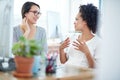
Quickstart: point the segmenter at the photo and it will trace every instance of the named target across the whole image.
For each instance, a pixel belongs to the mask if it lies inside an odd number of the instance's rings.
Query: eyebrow
[[[40,12],[40,10],[28,10],[31,11],[35,11]]]
[[[75,20],[78,20],[80,18],[75,17]]]

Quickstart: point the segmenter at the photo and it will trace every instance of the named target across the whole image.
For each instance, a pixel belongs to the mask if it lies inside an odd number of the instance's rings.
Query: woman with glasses
[[[39,18],[41,14],[40,11],[40,6],[37,4],[33,2],[25,2],[22,7],[21,13],[22,15],[22,20],[21,24],[18,25],[14,27],[13,32],[13,43],[18,42],[20,37],[23,36],[27,39],[31,40],[32,39],[36,40],[37,41],[41,42],[43,48],[43,52],[46,53],[47,53],[47,41],[45,29],[36,25],[37,21]],[[40,69],[40,61],[39,63],[40,59],[40,56],[35,56],[34,64],[35,64],[33,68],[33,73],[37,73]]]
[[[39,18],[41,14],[40,11],[40,6],[37,4],[33,2],[25,2],[22,7],[21,13],[22,15],[22,23],[14,27],[13,32],[13,42],[18,42],[20,37],[20,36],[24,36],[26,38],[30,40],[30,39],[34,39],[38,41],[42,41],[42,42],[44,49],[45,53],[47,50],[47,46],[46,33],[44,28],[36,26],[37,21]]]

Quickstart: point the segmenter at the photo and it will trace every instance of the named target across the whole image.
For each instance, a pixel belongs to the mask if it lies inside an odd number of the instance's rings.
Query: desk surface
[[[59,68],[55,75],[48,75],[50,76],[46,75],[45,77],[36,76],[38,77],[24,78],[18,78],[13,76],[12,72],[0,72],[0,80],[92,80],[94,78],[93,71],[93,70],[86,68],[78,68],[80,69],[76,68],[70,68],[66,67],[68,68],[63,70],[62,68],[60,70]],[[63,71],[65,72],[63,74],[62,70]]]

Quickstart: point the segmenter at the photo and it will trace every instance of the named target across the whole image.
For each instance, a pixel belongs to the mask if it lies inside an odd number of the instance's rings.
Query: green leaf
[[[35,55],[40,55],[41,54],[40,51],[41,53],[43,49],[42,45],[42,42],[38,42],[35,40],[28,40],[22,36],[21,36],[19,40],[19,42],[15,43],[12,48],[12,51],[14,55],[26,57],[33,57]]]

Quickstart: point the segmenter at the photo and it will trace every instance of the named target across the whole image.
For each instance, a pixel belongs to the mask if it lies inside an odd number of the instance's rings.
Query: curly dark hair
[[[96,33],[97,29],[98,17],[98,11],[97,7],[96,7],[92,4],[89,4],[85,5],[80,5],[79,9],[79,13],[81,13],[81,15],[80,15],[84,21],[86,21],[88,28],[94,33]]]
[[[27,1],[29,2],[25,2],[22,7],[21,14],[22,14],[22,18],[26,17],[25,16],[25,13],[28,13],[32,6],[35,5],[39,8],[41,7],[37,4],[33,2]]]

